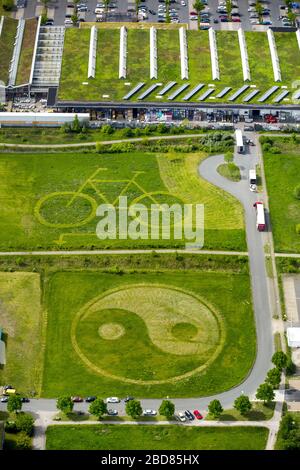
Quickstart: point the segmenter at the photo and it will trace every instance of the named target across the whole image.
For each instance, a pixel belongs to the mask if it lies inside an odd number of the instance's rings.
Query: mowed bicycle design
[[[172,203],[178,203],[182,205],[183,201],[177,196],[167,191],[147,191],[138,180],[144,171],[134,171],[131,178],[117,179],[106,179],[101,177],[102,173],[109,169],[105,168],[99,168],[75,191],[67,191],[53,192],[45,195],[38,201],[35,207],[34,212],[37,219],[41,224],[50,228],[61,229],[69,229],[82,227],[90,223],[96,216],[96,210],[100,204],[110,204],[117,208],[120,196],[134,195],[128,206],[140,203],[156,204],[160,206],[168,199],[172,198]],[[109,185],[117,185],[121,188],[115,196],[111,201],[105,193]]]

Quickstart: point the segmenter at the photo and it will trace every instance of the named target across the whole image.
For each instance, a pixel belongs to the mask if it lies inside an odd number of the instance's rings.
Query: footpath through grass
[[[263,151],[264,159],[264,163],[267,186],[269,197],[270,213],[275,246],[275,250],[279,252],[291,252],[300,253],[300,236],[296,231],[296,225],[300,223],[300,200],[294,196],[294,190],[296,186],[300,184],[300,140],[297,138],[293,139],[288,137],[282,138],[271,138],[272,144],[271,149]],[[272,153],[272,147],[276,147],[279,153]]]
[[[158,426],[110,425],[87,425],[81,426],[62,425],[47,427],[47,441],[46,446],[47,450],[163,450],[264,450],[269,432],[266,428],[249,428],[245,427],[227,428],[206,428],[163,425]]]

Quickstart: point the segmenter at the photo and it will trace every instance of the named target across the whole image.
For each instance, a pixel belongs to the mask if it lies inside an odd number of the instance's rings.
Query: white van
[[[253,192],[257,190],[257,183],[256,170],[254,169],[250,169],[249,172],[249,187],[250,191],[254,191]]]

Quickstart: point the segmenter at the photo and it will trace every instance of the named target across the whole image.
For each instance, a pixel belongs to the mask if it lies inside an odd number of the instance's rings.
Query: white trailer
[[[244,151],[244,144],[242,131],[240,129],[236,129],[235,132],[235,137],[237,149],[238,153],[243,153]]]
[[[257,183],[256,170],[254,169],[250,169],[249,172],[249,185],[250,191],[256,191],[257,187]]]
[[[254,203],[254,207],[256,208],[256,227],[258,231],[264,231],[266,227],[265,217],[264,206],[262,202],[257,201],[257,202]]]

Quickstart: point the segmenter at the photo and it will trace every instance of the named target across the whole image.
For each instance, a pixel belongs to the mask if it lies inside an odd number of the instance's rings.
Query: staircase
[[[37,88],[44,88],[52,86],[58,86],[60,77],[62,59],[64,42],[64,36],[65,30],[64,26],[41,26],[37,46],[36,58],[34,68],[33,74],[32,87]]]

